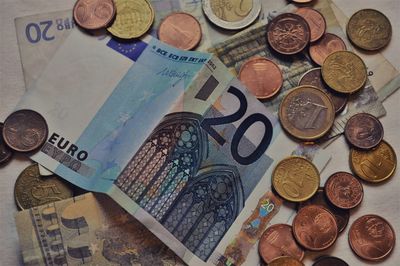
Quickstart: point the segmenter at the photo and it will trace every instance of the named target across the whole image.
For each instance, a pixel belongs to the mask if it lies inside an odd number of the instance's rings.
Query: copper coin
[[[310,29],[306,20],[299,15],[290,13],[285,13],[276,17],[268,23],[267,28],[267,39],[272,49],[279,53],[286,55],[292,55],[301,52],[308,44],[310,40]]]
[[[363,187],[360,181],[355,177],[349,173],[345,172],[336,172],[329,177],[325,184],[325,192],[327,197],[332,204],[339,208],[345,209],[349,209],[354,208],[360,204],[363,198]]]
[[[346,262],[339,258],[331,256],[324,256],[319,258],[314,262],[313,266],[348,266],[348,264]]]
[[[190,50],[196,47],[200,42],[202,37],[202,33],[200,24],[196,18],[191,15],[187,13],[179,12],[172,13],[164,18],[159,27],[158,32],[158,38],[163,42],[180,49],[185,50]]]
[[[330,98],[331,99],[335,109],[335,113],[337,114],[341,112],[342,112],[346,105],[348,100],[348,96],[344,94],[339,94],[329,88],[323,81],[321,72],[321,68],[315,68],[306,72],[301,78],[299,82],[299,86],[308,85],[310,85],[318,88],[323,90]]]
[[[39,148],[46,141],[48,133],[48,129],[47,124],[44,118],[38,113],[34,111],[30,110],[18,110],[7,117],[4,123],[3,134],[4,140],[8,146],[14,150],[21,152],[28,152],[33,151]]]
[[[365,215],[357,219],[350,228],[349,235],[349,242],[352,249],[358,256],[366,260],[372,261],[383,260],[391,253],[395,245],[395,233],[391,225],[383,218],[377,215],[369,214],[371,215]]]
[[[360,113],[351,117],[347,122],[345,126],[345,136],[348,142],[355,147],[361,149],[371,149],[375,147],[383,140],[384,130],[382,125],[378,119],[370,114],[366,113]]]
[[[251,59],[247,61],[242,65],[238,76],[240,81],[259,99],[267,99],[272,97],[278,93],[283,84],[283,77],[280,69],[277,64],[270,60],[266,58],[262,57],[257,57]]]
[[[304,266],[304,264],[300,261],[292,257],[288,256],[282,256],[284,257],[279,257],[275,259],[268,264],[268,266]]]
[[[311,44],[309,48],[309,53],[312,60],[317,64],[321,66],[322,66],[326,58],[332,53],[338,51],[342,51],[347,50],[346,46],[344,42],[341,38],[334,34],[328,33],[326,33],[320,40],[316,42]]]
[[[295,13],[303,17],[307,22],[309,26],[310,30],[310,42],[314,42],[318,40],[324,35],[326,28],[326,22],[324,16],[318,11],[314,9],[305,7],[303,8],[298,8]]]
[[[313,197],[308,200],[304,202],[299,203],[298,208],[299,209],[306,207],[304,206],[314,205],[318,205],[323,207],[329,210],[334,216],[336,220],[338,228],[339,233],[343,231],[346,227],[349,221],[350,214],[349,210],[340,209],[334,206],[330,203],[328,201],[326,198],[323,188],[319,188],[317,192]]]
[[[115,17],[116,11],[113,0],[78,0],[75,5],[73,10],[73,14],[75,22],[82,28],[91,30],[103,28],[107,26],[113,19]]]
[[[314,251],[319,251],[324,250],[328,248],[333,245],[337,238],[338,232],[336,221],[333,215],[326,209],[320,206],[314,205],[309,205],[299,210],[293,222],[293,230],[295,238],[300,245],[307,249]]]
[[[292,0],[292,2],[300,4],[302,4],[310,3],[314,0]]]
[[[276,224],[267,228],[266,230],[260,238],[258,248],[259,248],[259,252],[264,262],[269,263],[273,260],[279,257],[284,256],[289,256],[301,261],[304,256],[304,250],[298,245],[293,236],[292,229],[291,225],[283,224]]]
[[[13,151],[6,145],[4,141],[3,136],[1,133],[0,136],[0,165],[4,164],[10,160],[13,154]],[[3,131],[3,123],[0,123],[0,133]]]

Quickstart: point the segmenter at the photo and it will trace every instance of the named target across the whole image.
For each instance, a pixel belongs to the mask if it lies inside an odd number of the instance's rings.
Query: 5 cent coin
[[[314,9],[305,7],[303,8],[299,8],[294,12],[297,14],[303,17],[307,22],[309,26],[310,30],[310,42],[314,42],[318,40],[324,35],[326,28],[326,22],[324,16],[318,11]]]
[[[113,0],[78,0],[75,5],[73,10],[73,14],[75,22],[81,27],[85,29],[93,30],[94,29],[98,29],[106,27],[112,20],[115,16],[115,8]]]
[[[322,66],[326,58],[332,53],[338,51],[344,51],[347,49],[345,44],[343,40],[339,37],[336,35],[330,33],[326,33],[320,40],[316,42],[311,44],[309,48],[309,53],[312,60],[317,64],[321,66]]]
[[[370,114],[366,113],[360,113],[351,117],[347,122],[344,130],[345,136],[348,142],[355,147],[361,149],[371,149],[375,147],[383,140],[384,130],[382,125],[378,119]]]
[[[2,165],[8,162],[11,158],[13,154],[13,152],[5,143],[3,139],[2,130],[3,132],[3,123],[0,123],[0,160],[0,165]]]
[[[332,204],[339,208],[344,209],[350,209],[354,208],[360,204],[363,198],[363,187],[359,180],[355,177],[349,173],[345,172],[336,172],[329,177],[325,184],[325,192],[327,197]]]

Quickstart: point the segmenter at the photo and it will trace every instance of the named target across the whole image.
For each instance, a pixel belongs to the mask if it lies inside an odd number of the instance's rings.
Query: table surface
[[[29,15],[53,11],[71,9],[75,0],[1,0],[0,21],[0,122],[4,120],[13,110],[25,91],[24,82],[14,24],[14,18]],[[16,155],[9,164],[0,169],[0,238],[1,242],[0,255],[0,265],[22,265],[22,259],[18,242],[18,237],[14,220],[14,216],[17,211],[14,199],[14,183],[19,173],[30,164],[29,160],[21,155]],[[374,213],[387,218],[395,229],[398,239],[400,239],[400,196],[400,170],[385,184],[369,185],[363,182],[365,195],[361,206],[355,210],[351,211],[350,224],[360,216],[369,213]],[[400,43],[400,18],[399,14],[400,8],[400,0],[333,0],[345,13],[348,17],[360,8],[372,8],[380,10],[389,17],[393,28],[393,37],[390,44],[382,51],[384,55],[396,68],[400,70],[400,55],[399,51]],[[391,144],[400,159],[400,140],[398,132],[400,128],[400,118],[395,111],[399,111],[398,105],[400,101],[400,90],[383,102],[388,114],[381,121],[385,130],[385,140]],[[333,157],[323,174],[323,180],[332,173],[338,170],[350,171],[348,164],[348,149],[343,137],[341,137],[328,147]],[[351,265],[364,265],[368,263],[357,258],[350,249],[347,238],[348,226],[345,232],[340,235],[336,244],[325,253],[343,258]],[[389,258],[380,264],[385,265],[399,265],[400,253],[400,244],[397,244],[394,251]],[[311,265],[311,260],[309,255],[305,261],[307,265]]]

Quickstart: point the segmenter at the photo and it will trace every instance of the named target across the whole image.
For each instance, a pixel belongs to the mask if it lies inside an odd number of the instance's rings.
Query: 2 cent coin
[[[305,7],[303,8],[299,8],[294,12],[297,14],[303,17],[307,22],[309,26],[310,30],[310,42],[314,42],[318,40],[324,35],[326,28],[326,22],[324,16],[318,11],[312,8]]]
[[[75,22],[82,28],[91,30],[103,28],[107,26],[114,19],[116,11],[114,4],[112,0],[78,0],[75,5],[73,9],[73,14]]]
[[[341,38],[334,34],[329,33],[325,33],[323,37],[319,40],[316,42],[311,44],[309,48],[309,53],[312,60],[317,64],[321,66],[322,66],[326,58],[332,53],[338,51],[344,51],[347,49],[345,44],[343,40]]]
[[[332,204],[339,208],[344,209],[350,209],[354,208],[360,204],[363,198],[364,193],[362,184],[358,179],[349,173],[345,172],[336,172],[329,177],[325,184],[325,192],[327,197]]]

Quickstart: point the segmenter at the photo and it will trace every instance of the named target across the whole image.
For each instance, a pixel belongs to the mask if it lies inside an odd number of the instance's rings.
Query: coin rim
[[[317,42],[318,40],[322,39],[322,38],[326,33],[327,27],[327,23],[325,18],[321,12],[311,7],[307,6],[303,7],[299,7],[295,12],[296,12],[300,9],[308,9],[313,11],[314,12],[318,13],[322,18],[324,22],[324,29],[322,33],[322,34],[319,35],[318,38],[312,40],[311,37],[311,28],[309,25],[310,31],[310,46],[313,43]]]
[[[367,9],[363,9],[359,10],[352,15],[347,23],[346,28],[346,34],[348,37],[348,38],[353,45],[363,50],[370,51],[376,51],[380,50],[385,47],[389,44],[392,38],[393,32],[392,26],[390,21],[388,17],[384,14],[378,10],[370,8],[365,8]],[[384,19],[388,22],[390,31],[390,37],[387,42],[379,46],[377,47],[379,48],[370,48],[359,43],[358,43],[352,39],[351,34],[349,34],[349,29],[350,23],[352,19],[354,16],[363,11],[372,11],[378,13],[383,16]]]
[[[9,151],[9,155],[4,158],[4,160],[0,160],[0,167],[1,167],[10,161],[14,154],[13,150],[7,145],[4,139],[2,132],[3,132],[4,124],[0,122],[1,136],[3,139],[3,145],[7,147]]]
[[[374,214],[365,214],[356,219],[352,224],[349,229],[348,237],[348,241],[351,248],[354,253],[359,257],[365,260],[370,261],[381,261],[388,257],[393,251],[396,243],[396,233],[394,229],[390,223],[384,218],[378,215]],[[376,258],[368,258],[362,255],[357,253],[352,243],[351,238],[351,233],[354,226],[356,222],[367,216],[369,216],[376,217],[383,220],[389,227],[392,231],[393,235],[393,245],[392,245],[390,250],[386,253],[380,257]]]
[[[327,32],[325,32],[325,33],[319,40],[315,42],[310,44],[309,48],[309,52],[308,50],[311,59],[312,59],[313,62],[322,68],[323,62],[321,64],[316,61],[313,56],[313,53],[311,53],[311,48],[314,46],[318,45],[318,42],[322,41],[323,38],[328,35],[332,35],[336,37],[341,41],[345,48],[346,49],[341,51],[347,51],[347,46],[345,42],[344,42],[342,38],[335,34]]]
[[[111,17],[107,22],[100,25],[96,27],[87,27],[80,23],[80,22],[76,17],[76,8],[78,4],[79,3],[85,0],[77,0],[73,8],[73,16],[74,20],[81,28],[89,30],[95,30],[104,28],[108,26],[114,19],[116,15],[116,8],[115,4],[113,0],[110,0],[111,3],[113,7],[113,12]]]

